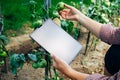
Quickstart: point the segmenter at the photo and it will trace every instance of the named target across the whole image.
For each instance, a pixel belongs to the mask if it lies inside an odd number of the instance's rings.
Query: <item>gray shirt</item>
[[[105,42],[109,44],[116,44],[120,45],[120,28],[117,29],[110,24],[106,24],[102,26],[100,32],[100,39]],[[98,74],[94,74],[89,76],[89,78],[88,76],[86,80],[120,80],[120,69],[117,73],[111,76],[109,76]]]

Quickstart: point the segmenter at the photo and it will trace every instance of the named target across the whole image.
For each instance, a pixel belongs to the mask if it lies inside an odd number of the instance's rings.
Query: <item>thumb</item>
[[[73,16],[66,16],[66,19],[73,20],[75,20],[75,17]]]
[[[52,64],[54,68],[55,66],[56,70],[59,62],[60,61],[58,61],[56,56],[53,54],[51,54],[51,56],[53,59],[53,64]]]
[[[53,54],[51,54],[51,56],[56,63],[57,61],[57,59],[55,55]]]

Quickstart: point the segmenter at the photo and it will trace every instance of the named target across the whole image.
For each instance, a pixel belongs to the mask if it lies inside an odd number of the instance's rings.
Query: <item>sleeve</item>
[[[112,76],[107,76],[99,74],[94,74],[87,77],[86,80],[120,80],[120,70],[119,72],[115,74]]]
[[[119,46],[120,42],[120,28],[115,29],[111,24],[106,24],[102,25],[100,32],[100,39],[105,42],[109,44],[118,44]]]

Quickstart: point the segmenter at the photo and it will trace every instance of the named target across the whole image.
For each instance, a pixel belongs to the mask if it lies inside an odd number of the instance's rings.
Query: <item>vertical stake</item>
[[[44,20],[45,22],[49,17],[49,9],[51,5],[51,0],[44,0],[44,7],[47,12],[46,16]],[[45,59],[47,62],[47,66],[45,68],[45,80],[48,80],[48,76],[49,68],[49,59],[48,55],[45,55]],[[46,77],[47,75],[47,79]]]
[[[1,4],[0,7],[0,36],[2,34],[3,30],[3,18],[1,10]]]

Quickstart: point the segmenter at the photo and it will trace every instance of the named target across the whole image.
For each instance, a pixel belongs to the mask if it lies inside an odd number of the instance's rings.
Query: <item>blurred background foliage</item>
[[[6,30],[11,29],[15,30],[20,29],[22,25],[26,22],[30,20],[30,15],[29,4],[29,0],[2,0],[0,1],[1,5],[1,8],[2,14],[4,17],[4,29]],[[39,0],[39,4],[41,1],[42,0]]]
[[[41,16],[41,18],[44,14],[43,9],[42,9],[44,5],[44,0],[0,0],[0,5],[1,9],[0,11],[2,12],[0,12],[4,17],[3,16],[4,20],[3,18],[4,22],[4,30],[10,30],[8,29],[16,30],[20,29],[23,25],[24,23],[29,22],[31,23],[31,15],[33,19],[35,16],[36,18],[36,14]],[[91,5],[91,7],[96,4],[93,3],[96,1],[96,2],[99,1],[106,2],[106,1],[111,3],[113,4],[109,4],[113,7],[108,6],[103,8],[107,9],[105,8],[108,8],[109,9],[107,14],[110,13],[108,14],[113,15],[113,13],[116,13],[115,15],[118,16],[116,15],[118,12],[117,13],[114,11],[112,14],[112,10],[118,10],[120,11],[120,2],[119,0],[51,0],[51,4],[53,8],[56,8],[56,4],[61,1],[71,5],[82,10],[84,14],[85,13],[87,16],[87,11]],[[31,11],[31,7],[30,9],[31,4],[33,7],[35,4],[34,10]],[[33,3],[29,1],[34,1]],[[99,5],[98,6],[100,9]],[[111,8],[111,13],[110,11]],[[43,15],[40,14],[42,13]],[[101,4],[103,4],[102,2]],[[35,18],[34,20],[36,20]]]
[[[30,20],[31,15],[30,6],[30,0],[0,0],[1,12],[4,17],[4,29],[7,30],[11,29],[16,30],[20,29],[24,23],[29,22]],[[35,4],[36,6],[36,10],[39,10],[42,6],[43,8],[44,0],[33,0],[37,3]],[[70,4],[71,0],[57,0],[53,1],[53,0],[51,2],[52,6],[56,6],[57,3],[61,1],[65,2],[66,3]],[[79,0],[74,0],[74,2],[79,2]]]

